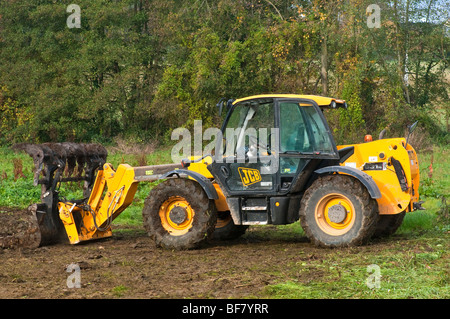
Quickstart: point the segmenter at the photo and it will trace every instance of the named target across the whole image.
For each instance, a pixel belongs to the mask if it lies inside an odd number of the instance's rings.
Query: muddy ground
[[[108,239],[71,246],[67,244],[60,244],[34,249],[0,249],[0,298],[177,298],[236,298],[256,296],[267,285],[273,283],[276,276],[272,276],[271,272],[281,271],[282,265],[299,258],[299,250],[308,251],[312,254],[317,251],[301,237],[298,242],[266,241],[249,231],[243,238],[225,243],[213,241],[202,249],[186,251],[170,251],[155,247],[152,241],[146,234],[142,227],[114,229],[114,236]],[[81,289],[69,289],[66,282],[70,274],[66,271],[70,264],[76,264],[80,267]]]
[[[35,238],[25,236],[30,225],[27,210],[16,210],[0,206],[0,218],[0,252],[0,298],[11,298],[15,299],[28,298],[155,298],[226,298],[257,297],[266,285],[273,283],[277,276],[271,275],[282,270],[282,265],[290,261],[299,259],[299,250],[311,255],[317,254],[318,250],[313,247],[302,237],[286,242],[273,240],[258,231],[258,226],[239,239],[225,242],[213,240],[201,249],[185,251],[171,251],[157,248],[141,226],[113,226],[113,237],[100,240],[87,242],[73,246],[68,243],[63,243],[40,247],[32,247]],[[27,248],[19,247],[27,238],[30,243]],[[80,288],[74,287],[79,273]],[[270,233],[271,229],[264,227],[264,233]],[[80,271],[75,274],[76,266]]]
[[[141,226],[114,226],[112,238],[88,242],[73,246],[65,243],[45,247],[31,248],[0,249],[0,299],[41,299],[54,298],[58,299],[89,298],[213,298],[255,298],[264,297],[265,286],[293,279],[291,274],[287,273],[285,266],[304,261],[319,260],[333,254],[337,254],[335,250],[317,248],[310,244],[305,237],[289,234],[281,237],[275,226],[251,227],[244,236],[236,240],[223,242],[214,240],[201,249],[185,251],[172,251],[156,248]],[[373,245],[345,249],[347,254],[359,254],[384,249],[394,244],[390,241]],[[306,283],[321,275],[319,268],[310,271],[298,273],[296,280]],[[76,264],[80,272],[67,272],[70,264]],[[73,288],[77,278],[75,274],[79,275],[80,288]]]
[[[74,246],[67,244],[60,244],[32,249],[0,249],[0,298],[193,298],[228,298],[255,297],[265,286],[274,282],[276,276],[270,274],[282,270],[283,264],[299,259],[299,251],[307,251],[312,255],[318,251],[300,237],[298,242],[267,241],[251,230],[241,239],[226,242],[212,241],[205,247],[197,250],[181,251],[170,251],[155,247],[152,241],[141,227],[116,228],[112,238],[89,242]],[[72,274],[66,271],[70,264],[77,264],[80,268],[81,289],[68,288],[67,279]]]

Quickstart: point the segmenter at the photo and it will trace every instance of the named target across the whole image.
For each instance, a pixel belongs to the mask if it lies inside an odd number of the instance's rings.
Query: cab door
[[[279,121],[278,125],[280,134],[279,151],[279,174],[280,194],[290,191],[293,184],[306,167],[312,168],[318,165],[322,160],[339,158],[337,149],[333,138],[331,132],[320,108],[313,100],[305,99],[279,99],[277,102],[277,109],[279,116]],[[300,191],[298,186],[295,191]],[[305,179],[306,175],[301,177]]]
[[[226,119],[222,131],[224,139],[223,148],[217,152],[214,161],[209,167],[212,174],[229,196],[237,195],[246,196],[270,194],[276,192],[276,187],[279,162],[275,151],[278,140],[278,131],[275,118],[275,104],[273,99],[258,99],[242,102],[234,105]]]

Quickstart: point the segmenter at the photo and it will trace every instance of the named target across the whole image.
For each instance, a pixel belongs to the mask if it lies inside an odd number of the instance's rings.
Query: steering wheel
[[[249,147],[251,150],[252,146],[259,151],[260,150],[264,150],[270,153],[269,146],[270,145],[265,145],[261,143],[260,144],[259,138],[253,135],[249,135],[249,140],[250,144]]]

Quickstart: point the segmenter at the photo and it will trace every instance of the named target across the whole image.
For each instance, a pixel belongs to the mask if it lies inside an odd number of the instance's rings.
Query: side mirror
[[[222,115],[223,107],[226,100],[226,105],[227,112],[231,109],[235,100],[233,99],[225,100],[227,99],[225,98],[221,98],[217,104],[216,105],[217,109],[218,107],[218,115],[220,116]]]
[[[226,100],[225,98],[221,98],[219,102],[216,105],[217,109],[218,107],[218,112],[219,116],[221,116],[223,108],[224,101]]]
[[[413,132],[416,127],[418,123],[418,121],[417,121],[412,124],[408,126],[409,134]]]
[[[415,121],[414,123],[408,126],[408,135],[407,135],[405,148],[405,150],[408,144],[409,138],[411,134],[414,130],[416,127],[418,123],[418,121]]]

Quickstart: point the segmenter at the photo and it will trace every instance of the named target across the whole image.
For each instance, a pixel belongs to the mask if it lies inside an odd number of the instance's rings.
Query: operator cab
[[[309,96],[262,96],[252,97],[235,101],[229,110],[222,128],[224,139],[222,153],[216,151],[216,158],[212,165],[215,177],[223,182],[225,190],[231,195],[246,192],[258,194],[279,194],[288,192],[295,178],[311,160],[338,159],[339,155],[328,125],[317,102]],[[335,100],[327,99],[329,104]],[[323,97],[317,97],[322,102]]]

